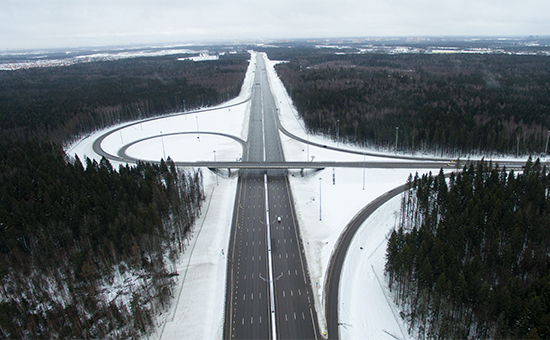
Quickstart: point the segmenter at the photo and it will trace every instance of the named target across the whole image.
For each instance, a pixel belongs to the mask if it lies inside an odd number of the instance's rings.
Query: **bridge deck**
[[[442,162],[174,162],[178,166],[202,167],[215,168],[244,169],[322,169],[330,167],[365,168],[416,168],[435,169],[456,167],[456,163]]]

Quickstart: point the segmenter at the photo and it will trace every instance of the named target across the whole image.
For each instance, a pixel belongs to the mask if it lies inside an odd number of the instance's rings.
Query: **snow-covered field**
[[[124,59],[143,57],[153,57],[180,54],[193,54],[200,53],[200,57],[192,57],[188,59],[195,61],[212,60],[217,59],[217,55],[213,56],[209,56],[209,51],[205,49],[201,50],[182,48],[176,48],[167,46],[164,48],[143,48],[132,50],[118,51],[116,50],[100,52],[95,52],[91,51],[82,55],[72,56],[77,52],[71,51],[65,52],[67,58],[55,59],[51,59],[47,58],[48,52],[46,52],[42,55],[34,53],[28,53],[27,57],[31,60],[22,62],[12,62],[0,63],[0,70],[7,71],[22,69],[26,69],[40,67],[55,67],[68,66],[81,63],[104,61],[110,61]],[[8,56],[12,53],[0,53],[0,56],[6,55]],[[26,55],[23,53],[14,53],[19,56]],[[188,58],[180,58],[177,60],[184,60]]]
[[[222,337],[223,327],[227,249],[237,182],[236,178],[220,178],[217,186],[216,175],[203,168],[206,199],[203,212],[195,227],[187,249],[181,257],[178,267],[179,278],[172,307],[157,319],[159,327],[153,338],[170,339],[218,339]],[[307,172],[303,178],[299,172],[291,173],[290,179],[314,293],[316,307],[322,331],[326,330],[324,315],[324,281],[329,260],[334,246],[343,229],[359,210],[381,194],[405,182],[409,174],[415,170],[328,168],[319,172]],[[229,108],[225,104],[214,110],[169,115],[164,118],[145,121],[139,124],[124,124],[125,128],[115,132],[103,141],[104,150],[115,155],[123,145],[136,142],[128,150],[128,156],[156,161],[167,155],[177,161],[204,160],[234,160],[242,155],[241,145],[229,138],[212,135],[206,132],[220,132],[247,139],[249,102],[243,102],[251,95],[255,65],[255,53],[251,52],[251,62],[239,97],[226,104],[242,103]],[[386,237],[394,226],[395,215],[400,203],[399,196],[385,205],[366,221],[354,239],[348,254],[341,280],[340,321],[341,339],[377,339],[408,338],[405,329],[388,294],[383,273]],[[275,62],[269,62],[267,68],[271,86],[280,110],[280,120],[286,129],[299,136],[328,145],[353,148],[318,136],[307,136],[286,92],[272,67]],[[313,156],[318,160],[363,160],[363,156],[352,155],[306,145],[281,134],[286,160],[304,160]],[[106,131],[98,131],[67,149],[68,154],[99,159],[92,149],[93,141]],[[188,134],[161,136],[177,132],[188,132]],[[376,157],[367,157],[367,161],[376,161]]]

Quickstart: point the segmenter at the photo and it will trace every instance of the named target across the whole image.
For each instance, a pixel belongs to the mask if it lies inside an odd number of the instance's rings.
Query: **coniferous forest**
[[[0,137],[12,140],[22,140],[33,138],[53,140],[59,143],[65,143],[83,134],[121,122],[172,112],[187,110],[218,104],[236,96],[240,91],[248,63],[249,54],[227,54],[219,59],[206,62],[180,61],[177,56],[125,59],[114,61],[83,63],[61,67],[49,67],[0,72]]]
[[[204,200],[201,172],[178,169],[169,158],[156,165],[144,163],[113,169],[108,160],[68,159],[61,147],[89,132],[120,122],[182,110],[184,103],[187,109],[217,104],[238,95],[248,63],[249,54],[231,54],[214,61],[202,62],[178,61],[176,56],[132,59],[13,71],[0,71],[0,338],[135,338],[152,330],[155,316],[169,306],[177,274],[175,263],[187,245],[186,240]]]
[[[409,331],[417,338],[442,339],[490,338],[501,339],[549,339],[550,333],[550,175],[539,163],[528,160],[523,173],[496,169],[486,163],[470,166],[446,179],[442,172],[438,176],[428,175],[409,177],[409,189],[403,196],[400,221],[389,239],[386,255],[386,274],[395,300],[402,310],[401,315],[410,325]]]
[[[294,52],[282,49],[269,51],[271,58],[289,61],[276,65],[277,71],[310,133],[318,133],[349,142],[372,147],[394,150],[397,126],[398,150],[428,152],[450,155],[456,157],[473,153],[493,154],[497,153],[526,154],[544,152],[550,124],[550,63],[547,56],[494,54],[382,54],[372,53],[360,54],[354,49],[336,53],[332,50],[299,49]]]

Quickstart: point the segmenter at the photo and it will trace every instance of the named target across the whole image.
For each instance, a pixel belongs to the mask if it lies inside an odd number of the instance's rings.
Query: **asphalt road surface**
[[[296,220],[292,197],[285,170],[241,170],[237,190],[228,258],[224,335],[224,339],[315,339],[319,337],[316,317],[306,262]],[[263,59],[258,57],[252,96],[249,132],[247,143],[247,162],[283,162],[284,158],[275,118],[276,108],[268,83]]]

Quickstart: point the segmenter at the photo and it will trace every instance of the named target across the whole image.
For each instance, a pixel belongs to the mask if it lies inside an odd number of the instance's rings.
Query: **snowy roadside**
[[[342,282],[339,293],[340,300],[339,307],[340,339],[408,339],[407,327],[399,315],[399,310],[393,301],[384,276],[385,254],[388,234],[395,226],[397,216],[401,202],[400,194],[381,207],[369,217],[358,231],[349,247],[342,273]]]
[[[156,339],[221,339],[223,334],[225,295],[225,281],[226,275],[227,253],[237,181],[237,178],[223,179],[216,185],[215,175],[210,172],[205,177],[205,192],[207,197],[201,217],[197,221],[190,238],[190,244],[179,260],[177,271],[179,273],[178,284],[175,290],[175,296],[169,311],[157,319],[158,331],[152,337]]]

